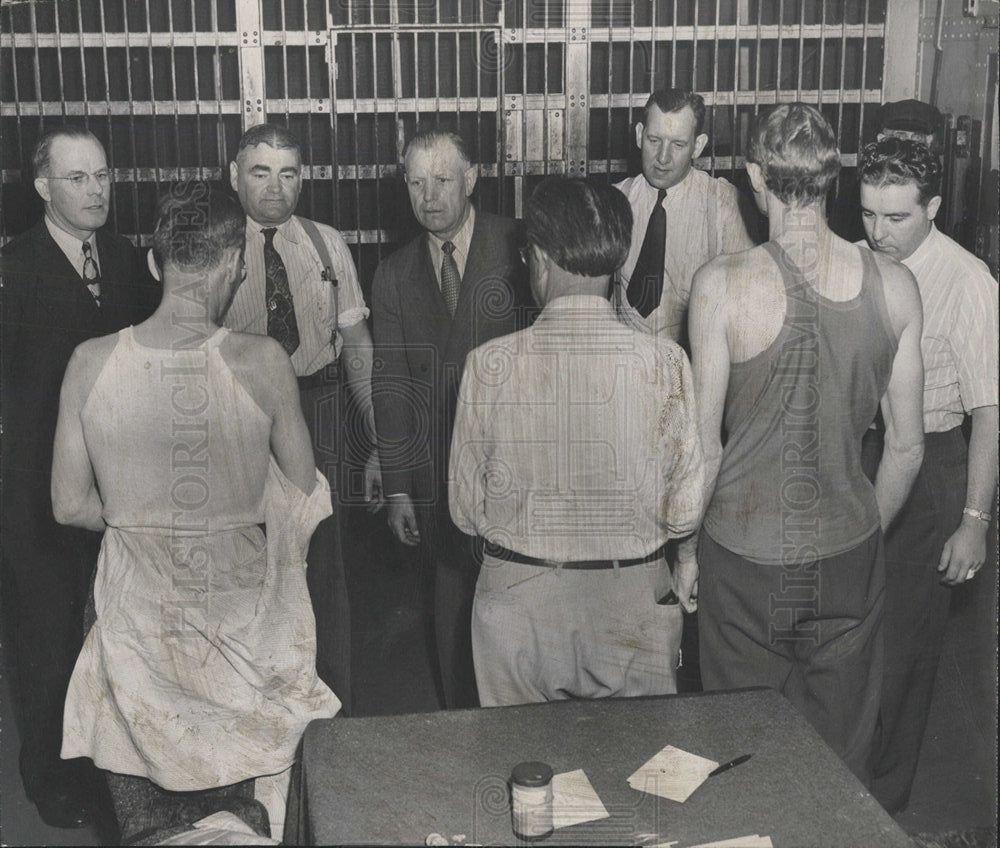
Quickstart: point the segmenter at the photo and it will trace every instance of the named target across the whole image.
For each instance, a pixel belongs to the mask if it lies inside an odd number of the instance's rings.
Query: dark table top
[[[513,765],[526,760],[545,760],[556,773],[583,768],[611,816],[561,829],[539,844],[634,844],[643,835],[656,833],[661,841],[678,840],[678,848],[712,840],[757,834],[771,836],[775,848],[862,848],[912,846],[910,840],[791,705],[773,690],[755,690],[648,698],[553,702],[513,707],[362,718],[338,718],[313,722],[304,736],[302,768],[304,838],[316,844],[423,844],[428,833],[465,834],[467,843],[515,845],[510,819],[507,782]],[[751,760],[705,782],[683,804],[631,789],[626,778],[667,744],[721,763],[747,752]]]

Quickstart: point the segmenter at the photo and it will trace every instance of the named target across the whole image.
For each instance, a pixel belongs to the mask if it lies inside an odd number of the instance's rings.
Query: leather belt
[[[501,560],[523,564],[554,568],[560,568],[579,570],[596,570],[611,569],[616,567],[628,567],[648,563],[663,558],[666,550],[666,544],[644,557],[616,560],[580,560],[563,562],[529,556],[509,549],[503,546],[478,537],[478,542],[480,554],[486,554]]]

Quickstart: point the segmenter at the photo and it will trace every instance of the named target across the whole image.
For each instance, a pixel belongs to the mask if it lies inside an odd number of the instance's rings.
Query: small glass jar
[[[514,767],[511,777],[512,824],[515,835],[527,841],[539,840],[551,835],[553,828],[553,814],[552,809],[553,799],[552,784],[553,772],[550,766],[542,762],[531,761],[520,763]]]

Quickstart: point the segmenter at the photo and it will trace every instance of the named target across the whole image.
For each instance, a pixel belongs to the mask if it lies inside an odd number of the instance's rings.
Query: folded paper
[[[683,803],[720,763],[715,762],[668,745],[659,752],[629,777],[627,782],[634,789]]]
[[[573,771],[554,775],[552,783],[553,791],[553,828],[560,828],[608,817],[608,812],[582,769],[578,769]]]

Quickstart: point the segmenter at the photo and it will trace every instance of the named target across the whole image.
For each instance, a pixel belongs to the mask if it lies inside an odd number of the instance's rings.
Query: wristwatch
[[[990,522],[992,517],[989,513],[969,507],[966,507],[962,509],[963,515],[967,515],[978,520],[988,523]]]

